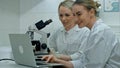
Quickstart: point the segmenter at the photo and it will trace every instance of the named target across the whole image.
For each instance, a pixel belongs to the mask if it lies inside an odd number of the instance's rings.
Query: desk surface
[[[24,66],[16,64],[14,61],[6,60],[2,60],[4,61],[0,61],[0,68],[31,68],[33,67]],[[51,67],[42,67],[43,68],[53,68]],[[41,68],[41,67],[40,67],[40,68]]]
[[[30,67],[19,65],[14,62],[15,61],[7,60],[3,60],[1,61],[0,62],[0,68],[30,68]],[[8,58],[12,58],[11,55],[11,48],[9,47],[0,47],[0,59]]]
[[[14,61],[6,60],[2,60],[4,61],[0,61],[0,68],[31,68],[29,67],[16,64]]]

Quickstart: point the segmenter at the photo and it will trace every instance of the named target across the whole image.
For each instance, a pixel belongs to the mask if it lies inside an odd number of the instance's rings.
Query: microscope
[[[42,29],[47,25],[51,23],[53,21],[50,19],[44,22],[41,20],[33,25],[28,27],[28,31],[25,33],[28,34],[30,39],[31,39],[31,42],[33,46],[33,50],[36,56],[37,55],[45,55],[49,54],[50,51],[48,47],[47,46],[47,39],[50,35],[50,33],[46,33],[46,32],[40,30]],[[41,37],[39,40],[35,40],[34,37],[34,33],[38,33]]]

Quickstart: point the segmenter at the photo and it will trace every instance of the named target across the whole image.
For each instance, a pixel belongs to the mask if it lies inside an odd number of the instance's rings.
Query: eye
[[[80,13],[75,14],[78,16],[79,16],[83,15]]]
[[[76,13],[77,16],[81,16],[83,14],[79,11],[77,12]]]
[[[60,14],[59,17],[62,17],[64,15]]]
[[[65,14],[66,17],[67,15],[67,17],[71,15],[69,14]]]

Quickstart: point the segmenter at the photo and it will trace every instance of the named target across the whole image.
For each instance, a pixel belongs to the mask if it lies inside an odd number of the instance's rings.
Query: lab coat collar
[[[77,32],[81,29],[77,26],[79,25],[76,25],[68,31],[67,32],[64,27],[63,29],[62,27],[61,32],[64,32],[69,33],[75,31]]]
[[[101,23],[103,23],[102,19],[97,19],[97,20],[94,24],[91,30],[91,31],[95,31],[93,30]]]

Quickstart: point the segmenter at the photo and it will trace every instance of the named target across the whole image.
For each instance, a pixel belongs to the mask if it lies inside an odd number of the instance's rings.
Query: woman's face
[[[85,26],[88,27],[90,25],[91,19],[92,14],[90,10],[89,12],[84,6],[80,5],[77,5],[77,4],[73,6],[72,9],[74,15],[76,16],[77,20],[76,22],[80,28],[85,27]]]
[[[70,9],[63,6],[60,6],[59,11],[59,18],[65,28],[69,27],[70,25],[75,23],[73,18],[75,18],[75,17],[72,12],[72,10],[70,10]]]

